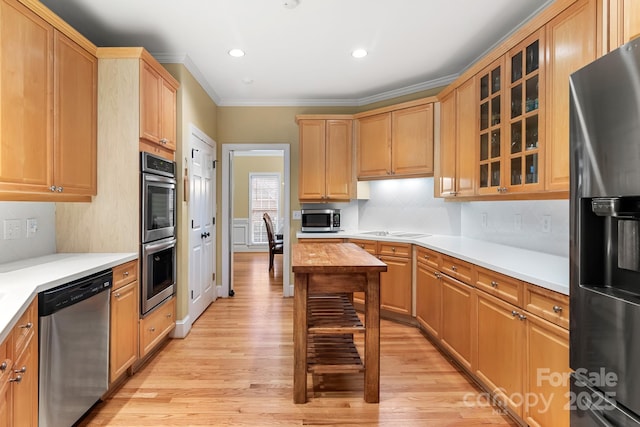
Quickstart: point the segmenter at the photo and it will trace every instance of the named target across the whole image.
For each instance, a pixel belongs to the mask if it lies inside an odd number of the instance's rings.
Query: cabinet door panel
[[[391,171],[391,117],[390,113],[385,113],[372,116],[360,118],[357,122],[357,161],[358,167],[357,176],[362,178],[371,177],[378,177],[390,175]]]
[[[455,195],[456,171],[456,146],[457,142],[456,137],[457,124],[456,105],[456,91],[454,91],[441,100],[440,140],[439,143],[439,165],[436,165],[436,174],[434,182],[435,197],[450,197]]]
[[[473,298],[473,288],[443,274],[442,279],[442,326],[441,337],[443,346],[461,363],[471,370],[472,356],[472,327],[474,303]]]
[[[49,191],[53,179],[51,143],[53,139],[51,113],[53,106],[53,27],[29,10],[14,0],[2,0],[0,6],[0,190],[9,191]]]
[[[381,273],[380,278],[380,295],[381,309],[387,310],[402,314],[411,315],[412,284],[412,270],[411,259],[398,257],[380,256],[379,259],[386,263],[388,268],[386,272]]]
[[[442,285],[437,271],[420,263],[417,263],[416,280],[416,318],[422,327],[434,337],[439,337],[441,326]]]
[[[597,38],[596,29],[596,0],[586,0],[577,2],[547,24],[546,35],[547,44],[546,109],[546,171],[546,189],[565,191],[569,190],[569,78],[570,74],[592,61],[596,59]]]
[[[526,372],[527,390],[530,396],[541,396],[537,401],[531,400],[525,410],[524,419],[530,426],[540,426],[569,427],[570,412],[565,408],[569,403],[570,382],[569,377],[569,332],[534,316],[529,316],[527,323],[527,367]],[[558,380],[561,375],[564,380]]]
[[[328,199],[339,200],[350,200],[352,193],[354,179],[352,171],[352,120],[326,120],[326,166],[325,170],[326,190],[326,195]]]
[[[175,151],[176,147],[176,91],[169,83],[164,80],[163,79],[160,87],[161,93],[161,102],[160,133],[160,137],[163,142],[164,140],[163,146],[168,149]]]
[[[143,60],[140,60],[140,137],[155,143],[159,143],[161,130],[159,121],[160,117],[161,87],[161,76]]]
[[[137,280],[116,290],[112,290],[111,299],[110,364],[110,382],[116,380],[137,359],[138,345],[138,298],[139,290]]]
[[[14,369],[19,369],[26,368],[24,373],[18,374],[13,374],[14,379],[18,375],[22,376],[21,381],[12,383],[12,409],[13,425],[24,427],[38,427],[38,339],[36,334],[31,340],[21,355],[16,358]]]
[[[476,148],[476,130],[477,126],[476,97],[475,79],[471,79],[457,89],[457,99],[456,104],[458,121],[457,126],[456,181],[456,191],[458,196],[467,196],[474,195],[476,186],[475,175],[476,167],[478,160]]]
[[[392,112],[392,168],[393,175],[424,175],[433,173],[433,104],[426,104]]]
[[[66,193],[95,195],[97,191],[97,157],[96,153],[97,123],[97,59],[67,37],[56,31],[54,48],[55,52],[55,103],[56,107],[54,149],[55,156],[54,171],[54,183]]]
[[[524,337],[524,320],[520,320],[520,313],[516,307],[485,294],[477,291],[478,298],[477,305],[477,316],[478,342],[476,374],[493,390],[497,391],[500,401],[505,403],[520,416],[522,415],[522,402],[520,398],[523,392],[523,383],[522,378],[525,342]]]
[[[299,199],[310,199],[321,200],[325,195],[325,139],[326,135],[325,120],[301,120],[299,123],[299,138],[301,143],[299,149],[300,166],[299,187]]]

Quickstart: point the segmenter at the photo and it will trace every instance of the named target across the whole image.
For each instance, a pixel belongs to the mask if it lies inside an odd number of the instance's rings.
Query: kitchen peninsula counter
[[[362,240],[393,241],[409,243],[439,252],[503,274],[569,296],[569,258],[495,243],[458,236],[440,235],[425,235],[425,237],[409,238],[395,236],[391,234],[382,236],[369,234],[359,230],[349,230],[336,233],[306,233],[298,232],[296,237],[308,239],[319,238],[358,239]]]
[[[113,267],[138,258],[138,253],[58,253],[4,264],[0,264],[0,342],[4,340],[15,325],[32,300],[38,293],[72,281]]]

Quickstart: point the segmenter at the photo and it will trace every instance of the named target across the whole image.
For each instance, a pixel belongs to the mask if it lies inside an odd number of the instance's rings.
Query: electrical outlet
[[[550,233],[551,231],[551,215],[545,215],[543,216],[542,227],[542,231],[546,233]]]
[[[515,214],[514,219],[514,226],[515,230],[521,230],[522,228],[522,215],[520,214]]]
[[[301,211],[299,210],[294,210],[293,213],[293,219],[296,220],[301,220]]]
[[[481,216],[481,220],[482,228],[485,229],[488,227],[488,214],[485,212],[483,212]]]
[[[3,236],[5,240],[20,239],[21,235],[21,220],[17,219],[13,219],[11,220],[4,220],[3,225],[3,232],[4,230]]]
[[[28,218],[26,221],[26,237],[28,238],[32,238],[34,237],[38,230],[38,223],[37,219],[33,218]]]

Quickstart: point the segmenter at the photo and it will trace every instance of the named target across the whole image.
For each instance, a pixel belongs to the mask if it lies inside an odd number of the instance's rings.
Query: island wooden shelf
[[[292,268],[295,277],[294,302],[294,403],[303,403],[307,402],[307,374],[359,373],[364,371],[364,401],[371,403],[379,403],[380,341],[380,273],[387,270],[386,264],[353,243],[307,243],[292,245]],[[359,318],[352,304],[352,292],[365,292],[364,324]],[[354,341],[354,334],[364,332],[364,364]]]

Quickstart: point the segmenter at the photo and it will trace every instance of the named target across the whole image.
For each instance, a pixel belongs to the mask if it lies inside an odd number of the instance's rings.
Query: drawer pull
[[[20,325],[19,328],[25,329],[29,329],[33,327],[33,324],[30,322],[28,322],[28,323],[24,325]]]
[[[511,312],[512,316],[514,316],[515,317],[520,315],[520,313],[515,310],[512,310]]]
[[[498,282],[494,281],[491,281],[491,286],[495,288],[496,287],[498,286]]]
[[[558,313],[562,312],[563,308],[557,305],[554,305],[553,307],[553,311],[556,313]]]
[[[457,267],[454,265],[451,267],[452,271],[457,272]]]
[[[441,277],[442,277],[440,273],[435,273],[434,275],[436,279],[441,279]]]
[[[126,277],[130,276],[129,275],[129,272],[127,271],[126,271],[122,274]]]
[[[19,375],[15,378],[10,378],[9,381],[10,382],[20,383],[22,380],[22,375]]]
[[[430,256],[429,258],[429,255],[424,255],[424,258],[427,260],[429,260]]]
[[[519,315],[519,320],[523,321],[527,319],[526,315],[520,314]]]
[[[28,367],[24,366],[20,369],[18,369],[14,370],[14,373],[18,374],[22,373],[26,373],[27,369],[27,368]]]
[[[155,330],[155,327],[152,327],[150,328],[149,329],[150,332],[155,332],[156,328]]]
[[[120,298],[121,296],[122,295],[118,292],[114,294],[116,295],[115,296],[116,298]]]
[[[397,250],[395,249],[397,248],[393,247],[391,248],[392,252],[395,252]]]
[[[171,315],[173,314],[170,313],[166,314],[167,319],[168,318],[171,318],[173,316]]]
[[[4,361],[0,366],[0,371],[4,372],[7,368],[8,366],[6,361]]]

